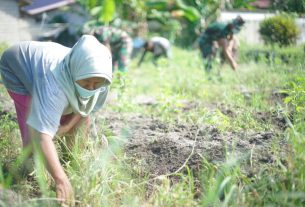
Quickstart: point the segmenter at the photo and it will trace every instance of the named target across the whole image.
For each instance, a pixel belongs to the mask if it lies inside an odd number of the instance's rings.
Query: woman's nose
[[[94,84],[88,84],[87,87],[88,90],[94,90],[95,88]]]

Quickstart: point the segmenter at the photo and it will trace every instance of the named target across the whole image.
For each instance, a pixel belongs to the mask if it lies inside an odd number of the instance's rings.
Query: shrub
[[[280,15],[279,15],[268,18],[261,22],[259,32],[263,39],[266,44],[278,44],[281,46],[286,46],[290,45],[295,44],[300,32],[294,20],[291,16],[284,14]]]

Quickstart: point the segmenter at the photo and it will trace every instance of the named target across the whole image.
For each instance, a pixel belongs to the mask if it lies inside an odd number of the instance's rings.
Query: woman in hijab
[[[48,42],[25,41],[11,47],[4,52],[0,61],[0,70],[3,82],[9,94],[14,102],[19,126],[24,147],[30,146],[35,141],[39,142],[40,149],[45,159],[47,168],[54,180],[56,185],[56,191],[57,197],[62,204],[72,204],[73,200],[73,191],[69,180],[60,163],[56,149],[52,140],[55,135],[61,135],[67,133],[72,133],[84,123],[88,122],[88,118],[89,114],[98,110],[104,104],[112,78],[112,61],[110,51],[94,37],[90,35],[83,35],[72,49],[68,48],[56,43]]]

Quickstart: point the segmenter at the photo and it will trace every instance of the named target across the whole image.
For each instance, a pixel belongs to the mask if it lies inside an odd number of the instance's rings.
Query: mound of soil
[[[205,125],[199,126],[195,125],[178,123],[171,125],[162,122],[155,118],[142,116],[137,114],[129,115],[124,117],[120,114],[107,113],[106,119],[110,128],[116,136],[121,136],[123,131],[128,131],[127,135],[128,140],[124,148],[127,155],[135,160],[140,160],[141,166],[152,176],[171,173],[176,171],[186,162],[189,168],[196,171],[200,169],[203,159],[207,160],[214,163],[224,162],[228,159],[238,159],[246,173],[251,174],[255,171],[259,170],[261,164],[272,163],[286,155],[285,147],[286,142],[283,136],[280,132],[269,131],[253,132],[222,132],[214,126],[209,126]],[[281,144],[280,152],[271,150],[274,144]]]

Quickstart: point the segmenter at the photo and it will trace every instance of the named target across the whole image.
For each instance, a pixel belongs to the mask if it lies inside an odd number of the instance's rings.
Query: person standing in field
[[[143,45],[144,50],[140,59],[138,63],[138,66],[140,66],[144,60],[146,54],[149,52],[153,54],[153,60],[152,60],[154,65],[157,66],[157,60],[161,57],[171,58],[171,46],[169,40],[163,37],[155,36],[157,37],[152,37],[150,40],[146,41]]]
[[[200,37],[199,42],[199,48],[201,52],[203,59],[205,63],[205,70],[209,73],[212,68],[212,62],[216,55],[217,48],[219,47],[223,56],[229,63],[232,69],[235,70],[238,68],[237,63],[233,56],[234,49],[237,49],[233,47],[234,41],[234,34],[236,34],[240,31],[242,26],[246,22],[239,16],[232,21],[226,24],[224,23],[215,22],[209,25]]]
[[[83,128],[88,129],[89,120],[89,115],[101,108],[105,102],[112,79],[112,61],[110,51],[93,36],[89,35],[83,35],[71,49],[63,46],[57,43],[49,42],[26,41],[15,45],[4,51],[0,61],[0,70],[3,83],[14,102],[23,144],[24,148],[34,149],[33,147],[37,145],[44,158],[46,167],[55,181],[57,198],[63,204],[73,205],[74,196],[73,189],[68,177],[60,163],[57,151],[53,141],[54,137],[64,135],[73,142],[78,129]],[[35,154],[38,151],[33,150]]]
[[[132,38],[124,31],[120,29],[109,26],[102,26],[95,28],[90,32],[89,31],[90,34],[95,36],[99,41],[110,49],[112,54],[113,68],[114,71],[117,67],[117,69],[122,72],[124,72],[128,70],[128,64],[129,64],[132,51]]]

